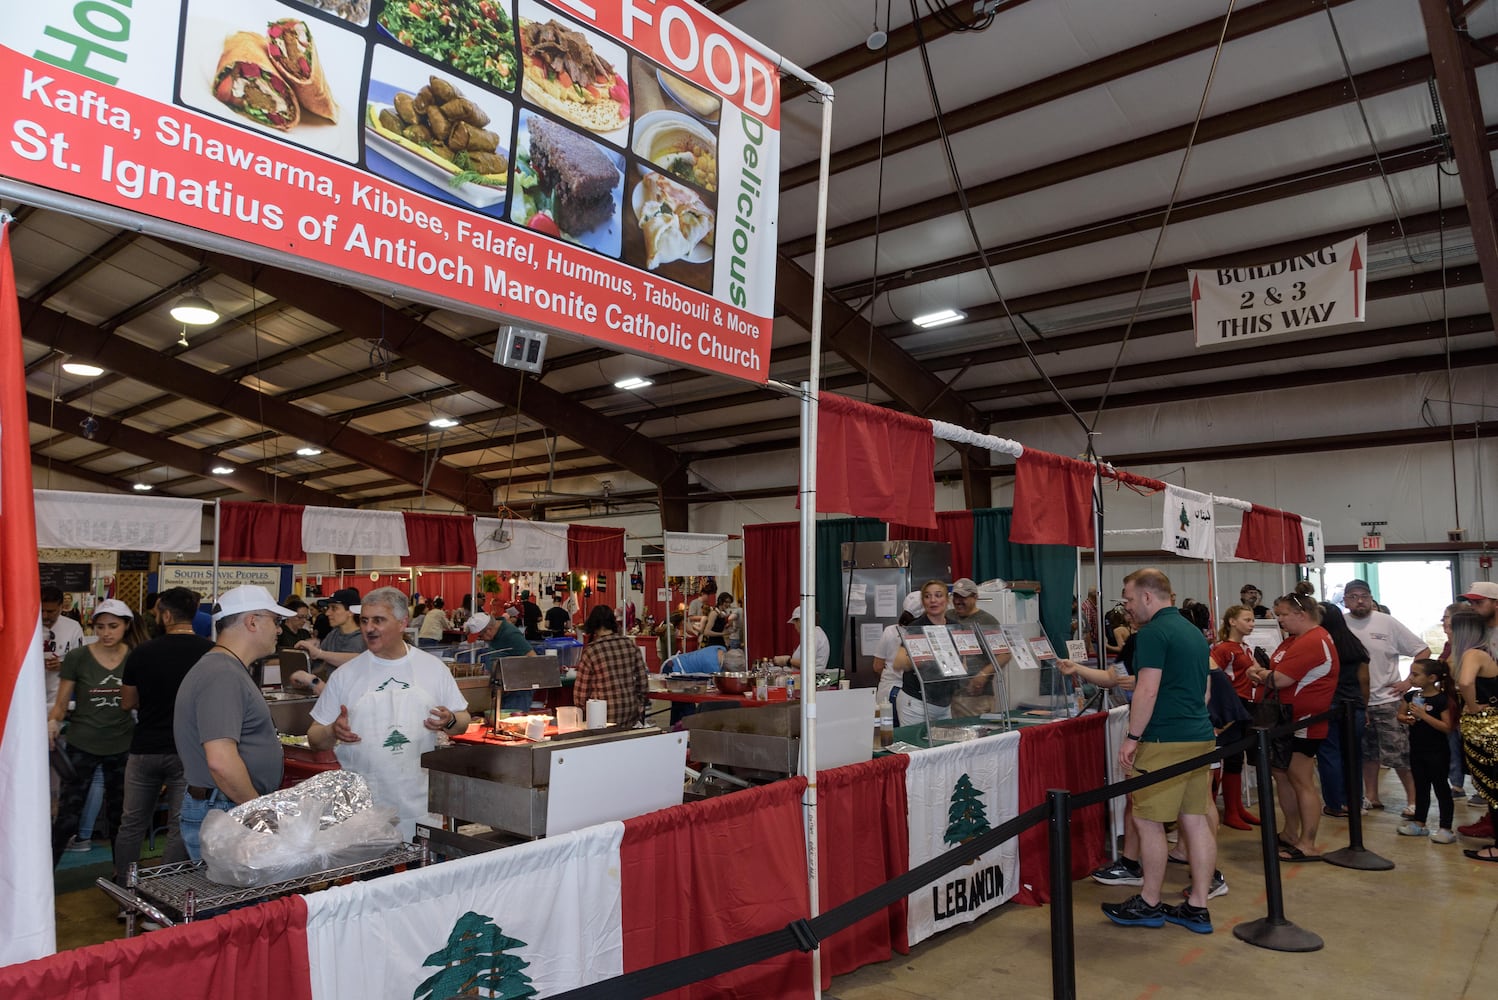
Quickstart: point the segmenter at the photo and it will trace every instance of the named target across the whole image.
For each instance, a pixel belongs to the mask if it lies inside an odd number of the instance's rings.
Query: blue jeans
[[[1346,797],[1341,745],[1342,731],[1340,717],[1332,720],[1328,728],[1328,735],[1322,742],[1317,755],[1317,762],[1323,800],[1326,808],[1338,812],[1349,807]],[[1361,779],[1361,749],[1366,720],[1366,710],[1361,704],[1353,704],[1354,722],[1356,736],[1353,751],[1354,759],[1357,765],[1357,776]],[[1352,804],[1353,808],[1361,808],[1361,802]]]
[[[1466,771],[1464,765],[1464,759],[1459,728],[1453,728],[1448,735],[1448,739],[1451,750],[1451,760],[1448,772],[1449,785],[1456,790],[1464,787]]]
[[[102,768],[95,768],[84,802],[82,815],[79,823],[77,837],[79,841],[90,840],[95,832],[95,826],[103,805],[104,793],[104,774]]]
[[[233,803],[215,788],[206,799],[195,799],[184,790],[182,797],[179,818],[181,840],[189,858],[194,861],[201,861],[201,825],[210,811],[228,811],[233,807]]]
[[[162,859],[165,864],[186,861],[188,856],[183,846],[179,825],[180,806],[185,793],[186,783],[180,758],[175,754],[131,754],[128,758],[125,772],[123,816],[115,838],[116,882],[124,886],[130,863],[139,861],[142,844],[150,830],[159,797],[165,785],[169,812],[166,843]]]

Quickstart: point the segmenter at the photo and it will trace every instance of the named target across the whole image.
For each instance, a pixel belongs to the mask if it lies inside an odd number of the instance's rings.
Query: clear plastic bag
[[[204,820],[201,832],[202,857],[207,866],[207,876],[212,882],[239,887],[263,886],[377,858],[402,844],[394,809],[372,806],[353,813],[340,822],[318,829],[327,804],[316,795],[304,795],[293,805],[281,804],[275,829],[253,829],[229,813],[213,810]]]

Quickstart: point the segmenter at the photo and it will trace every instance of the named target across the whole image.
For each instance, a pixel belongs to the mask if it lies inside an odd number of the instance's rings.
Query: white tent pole
[[[802,387],[801,494],[800,528],[801,538],[801,739],[806,781],[805,824],[810,919],[819,915],[816,723],[817,622],[815,608],[816,585],[816,514],[818,415],[825,266],[832,105],[833,97],[830,86],[816,84],[822,104],[815,256],[814,256],[809,377]],[[821,960],[820,947],[811,951],[812,996],[817,1000],[821,997]]]
[[[221,529],[221,508],[219,499],[213,501],[214,509],[212,583],[213,590],[210,603],[216,603],[219,595],[219,580]],[[217,624],[216,619],[211,626],[212,637],[217,638]]]

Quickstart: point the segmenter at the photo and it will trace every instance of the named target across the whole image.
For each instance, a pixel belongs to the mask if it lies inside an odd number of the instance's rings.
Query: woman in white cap
[[[873,669],[880,675],[876,693],[876,708],[890,701],[891,692],[901,683],[901,674],[895,670],[894,661],[902,643],[898,627],[909,625],[922,610],[921,591],[911,591],[905,598],[900,616],[896,624],[884,628],[873,659]]]
[[[62,776],[58,812],[52,828],[52,852],[55,867],[72,835],[76,834],[88,785],[96,768],[104,770],[105,812],[111,831],[118,831],[122,816],[124,777],[134,726],[132,714],[120,707],[122,666],[131,649],[147,638],[144,629],[124,602],[110,598],[98,604],[91,619],[96,642],[71,650],[62,661],[58,694],[48,716],[49,740],[54,748],[70,702],[76,700],[69,724],[65,757],[72,773]]]

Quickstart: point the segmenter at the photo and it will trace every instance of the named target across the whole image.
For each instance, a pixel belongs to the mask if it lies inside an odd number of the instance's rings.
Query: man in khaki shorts
[[[1209,649],[1204,636],[1172,606],[1171,583],[1158,569],[1141,569],[1124,578],[1123,603],[1140,627],[1135,649],[1136,686],[1130,706],[1129,725],[1119,756],[1121,767],[1131,776],[1148,773],[1212,751],[1216,743],[1206,704]],[[1216,846],[1205,811],[1215,807],[1210,798],[1210,767],[1205,766],[1138,791],[1132,797],[1133,817],[1140,839],[1142,891],[1121,903],[1102,904],[1104,915],[1119,925],[1159,927],[1168,921],[1205,935],[1213,930],[1206,904],[1216,864]],[[1192,883],[1187,901],[1178,905],[1162,904],[1161,893],[1168,852],[1164,824],[1179,817],[1179,830],[1189,852]]]

